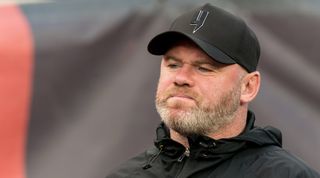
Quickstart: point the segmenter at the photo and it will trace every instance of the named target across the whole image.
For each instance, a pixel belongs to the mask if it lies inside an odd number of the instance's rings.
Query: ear
[[[261,79],[260,77],[260,73],[257,71],[250,73],[245,76],[242,81],[241,91],[241,95],[240,100],[241,104],[248,103],[252,101],[256,96],[259,90],[260,86]]]

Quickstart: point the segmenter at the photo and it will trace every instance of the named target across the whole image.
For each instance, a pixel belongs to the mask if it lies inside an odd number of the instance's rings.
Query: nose
[[[180,68],[177,72],[175,76],[174,84],[177,86],[185,86],[190,87],[194,86],[194,83],[192,71],[190,67],[188,66],[184,66]]]

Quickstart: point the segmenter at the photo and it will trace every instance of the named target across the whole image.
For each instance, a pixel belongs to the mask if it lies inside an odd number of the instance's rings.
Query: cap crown
[[[260,54],[260,48],[258,40],[253,32],[246,24],[243,20],[224,10],[206,3],[204,6],[193,10],[182,15],[175,20],[168,31],[157,36],[150,42],[148,49],[153,54],[165,53],[164,49],[170,47],[170,45],[165,43],[172,43],[176,40],[181,40],[181,35],[188,38],[194,42],[203,50],[216,61],[227,64],[237,63],[250,72],[255,71],[257,66]],[[152,44],[150,43],[158,43],[158,45]]]

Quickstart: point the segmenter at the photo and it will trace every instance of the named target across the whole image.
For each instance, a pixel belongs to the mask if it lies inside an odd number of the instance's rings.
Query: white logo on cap
[[[198,14],[194,16],[190,24],[191,25],[195,25],[193,32],[194,33],[200,29],[204,24],[209,13],[208,11],[200,10]]]

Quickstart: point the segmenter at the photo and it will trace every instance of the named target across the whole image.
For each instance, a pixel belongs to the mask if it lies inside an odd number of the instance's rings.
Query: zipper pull
[[[185,152],[179,157],[177,161],[179,162],[183,162],[182,161],[185,157],[189,157],[190,156],[190,152],[189,148],[186,148]]]
[[[163,145],[161,145],[160,144],[158,153],[152,156],[150,160],[149,158],[149,161],[141,168],[145,169],[148,169],[152,167],[152,165],[151,164],[158,158],[160,154],[163,150]]]

